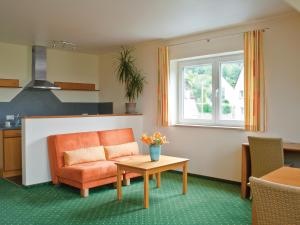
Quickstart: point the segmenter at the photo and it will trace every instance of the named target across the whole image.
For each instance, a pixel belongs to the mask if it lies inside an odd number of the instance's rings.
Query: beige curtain
[[[264,30],[256,30],[244,33],[244,51],[245,73],[245,129],[248,131],[266,131],[266,112],[265,89],[264,67],[263,50],[263,42]]]
[[[168,109],[168,99],[169,79],[169,64],[168,47],[164,46],[165,47],[160,47],[158,50],[158,84],[157,93],[158,97],[157,106],[157,125],[162,127],[166,127],[169,126]]]

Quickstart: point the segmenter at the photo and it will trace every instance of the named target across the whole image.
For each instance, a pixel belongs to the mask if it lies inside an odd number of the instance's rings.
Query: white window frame
[[[212,126],[229,127],[244,127],[244,121],[234,120],[220,120],[220,107],[221,95],[219,90],[221,82],[221,63],[226,62],[244,61],[243,51],[239,51],[237,52],[233,52],[223,53],[215,55],[202,56],[197,58],[180,60],[177,65],[178,66],[177,70],[178,88],[178,99],[177,106],[178,104],[177,124],[196,125]],[[183,119],[184,84],[183,73],[184,67],[189,66],[205,65],[212,64],[212,120],[196,119]]]

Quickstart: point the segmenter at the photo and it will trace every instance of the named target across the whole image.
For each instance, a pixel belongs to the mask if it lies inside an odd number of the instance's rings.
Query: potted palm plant
[[[118,79],[121,83],[125,85],[125,96],[128,100],[130,102],[125,103],[126,109],[126,113],[131,114],[137,113],[136,112],[136,102],[135,102],[142,93],[144,88],[145,81],[145,77],[141,72],[135,65],[135,59],[132,55],[132,53],[133,49],[122,47],[118,61],[117,73]]]

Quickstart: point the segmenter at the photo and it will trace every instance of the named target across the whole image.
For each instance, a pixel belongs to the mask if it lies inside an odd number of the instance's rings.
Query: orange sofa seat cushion
[[[131,143],[119,144],[121,145],[104,146],[106,158],[109,160],[115,158],[124,156],[128,156],[135,155],[139,154],[139,148],[137,142],[129,142]]]
[[[105,178],[116,176],[117,172],[117,168],[114,162],[110,161],[97,161],[95,162],[83,163],[61,168],[60,171],[59,175],[60,177],[76,181],[82,183],[88,182]]]

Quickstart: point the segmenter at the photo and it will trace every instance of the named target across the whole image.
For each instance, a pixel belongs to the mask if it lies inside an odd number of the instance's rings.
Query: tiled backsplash
[[[99,103],[64,103],[59,100],[51,91],[47,90],[24,89],[10,102],[0,102],[0,126],[4,125],[6,115],[15,115],[19,114],[22,116],[30,116],[39,115],[43,116],[52,115],[70,115],[93,114],[109,114],[113,113],[113,102]]]

